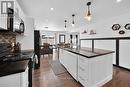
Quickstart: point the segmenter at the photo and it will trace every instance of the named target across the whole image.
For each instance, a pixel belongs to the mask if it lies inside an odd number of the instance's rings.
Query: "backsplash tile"
[[[13,44],[11,43],[16,43],[16,36],[7,32],[0,32],[0,43],[8,43]]]

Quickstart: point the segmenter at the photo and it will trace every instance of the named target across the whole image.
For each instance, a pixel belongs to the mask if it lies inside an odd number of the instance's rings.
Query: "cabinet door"
[[[89,80],[89,65],[88,58],[81,56],[79,56],[78,59],[78,80],[83,86],[88,87],[90,86],[88,86]]]
[[[24,71],[26,72],[21,73],[21,79],[20,77],[21,81],[21,87],[28,87],[29,82],[28,81],[28,66],[26,70]]]
[[[61,49],[60,50],[59,59],[61,64],[64,65],[65,68],[67,68],[69,59],[68,56],[68,51]]]
[[[67,55],[68,57],[67,51],[66,51],[62,49],[60,49],[59,55],[59,59],[61,64],[64,65],[65,69],[67,66],[68,59]]]
[[[78,69],[77,61],[78,55],[70,52],[68,52],[68,64],[67,62],[68,66],[67,64],[67,69],[72,76],[77,80],[77,71],[78,73],[77,67]]]
[[[78,69],[77,61],[78,55],[62,49],[61,48],[59,52],[60,54],[59,59],[61,64],[65,65],[64,66],[73,77],[77,80],[77,71],[78,73],[77,67]]]
[[[63,49],[59,49],[59,60],[62,65],[63,63],[63,59],[64,61],[63,54]]]
[[[20,84],[20,73],[16,74],[14,74],[6,76],[0,77],[0,87],[21,87]]]
[[[126,68],[130,69],[130,41],[128,40],[120,40],[120,44],[119,57],[119,65]]]

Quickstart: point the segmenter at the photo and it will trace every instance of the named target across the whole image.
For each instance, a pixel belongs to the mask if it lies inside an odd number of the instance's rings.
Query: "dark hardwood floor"
[[[64,73],[56,76],[53,71],[50,64],[50,60],[56,60],[57,56],[55,52],[53,55],[45,55],[43,59],[43,55],[41,58],[41,65],[40,69],[34,70],[33,73],[33,87],[84,87],[82,86],[71,77],[68,73]],[[130,87],[130,72],[123,69],[122,69],[115,67],[114,68],[113,75],[113,79],[109,82],[102,87]]]

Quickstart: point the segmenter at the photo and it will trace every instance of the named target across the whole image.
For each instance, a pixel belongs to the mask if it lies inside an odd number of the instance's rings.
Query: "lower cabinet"
[[[113,54],[108,54],[100,56],[99,56],[92,58],[88,58],[71,52],[61,49],[60,50],[62,56],[59,57],[60,62],[64,65],[64,66],[74,79],[81,83],[84,87],[100,87],[112,79],[113,69],[113,62],[112,57],[113,59]]]
[[[61,64],[64,65],[64,66],[71,75],[71,77],[72,75],[74,79],[77,80],[78,78],[77,73],[78,75],[78,69],[77,68],[78,64],[77,63],[78,55],[75,54],[65,50],[61,49],[59,51],[60,54],[58,55],[60,55],[59,58]]]
[[[88,58],[82,57],[83,56],[78,56],[78,80],[83,86],[88,87],[89,87],[88,85],[89,79],[89,75],[88,77],[89,73],[89,69]]]
[[[67,65],[68,63],[67,68],[68,72],[72,75],[75,80],[78,80],[78,67],[77,69],[78,65],[78,60],[77,62],[78,58],[78,55],[70,52],[68,52],[68,59],[67,63],[68,61]]]
[[[0,87],[28,87],[28,67],[25,71],[25,72],[14,74],[1,77],[0,78]]]
[[[108,55],[104,55],[93,58],[88,58],[81,56],[78,57],[78,81],[85,87],[100,87],[112,79],[113,70],[112,57],[114,55],[110,54],[106,54]]]

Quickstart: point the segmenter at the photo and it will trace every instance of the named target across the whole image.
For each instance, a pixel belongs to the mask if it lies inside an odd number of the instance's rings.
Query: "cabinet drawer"
[[[86,61],[84,61],[80,59],[78,61],[78,68],[84,71],[88,70],[88,66],[89,66],[87,59]]]
[[[82,78],[80,75],[78,79],[81,84],[85,87],[86,87],[87,83],[87,80],[83,78]]]
[[[88,65],[89,67],[88,63],[86,63],[78,62],[78,67],[85,71],[86,70],[88,70]]]
[[[84,64],[88,63],[88,59],[84,57],[79,56],[78,61],[80,63]]]
[[[87,72],[87,66],[86,68],[79,65],[78,68],[78,70],[83,72]]]
[[[85,71],[81,69],[79,69],[78,72],[78,76],[82,77],[82,78],[86,79],[90,76],[87,75],[89,75],[88,72],[89,71]]]

